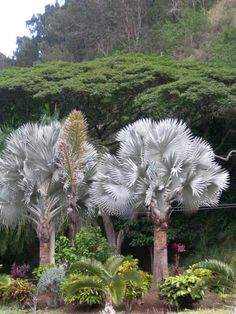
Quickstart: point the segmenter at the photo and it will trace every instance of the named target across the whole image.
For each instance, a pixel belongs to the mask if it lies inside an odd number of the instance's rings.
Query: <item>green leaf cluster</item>
[[[55,258],[57,263],[62,264],[70,265],[75,262],[80,260],[82,257],[93,258],[102,262],[104,262],[109,257],[111,253],[111,249],[105,237],[104,238],[99,227],[94,227],[90,226],[87,228],[82,228],[80,232],[76,234],[75,240],[74,242],[74,246],[70,243],[69,239],[64,236],[59,237],[59,238],[56,242],[56,249]]]
[[[40,278],[45,271],[50,268],[52,268],[56,265],[50,264],[43,264],[35,268],[34,269],[32,272],[33,276],[37,279],[41,279]]]
[[[119,268],[119,272],[120,274],[124,274],[130,271],[135,271],[139,274],[142,279],[142,283],[138,283],[129,280],[126,285],[125,296],[125,300],[126,308],[127,310],[131,310],[131,304],[132,300],[142,299],[149,290],[150,290],[151,286],[152,279],[152,275],[147,272],[142,271],[139,267],[138,264],[138,259],[135,259],[131,257],[127,256]]]
[[[28,280],[18,278],[16,279],[12,279],[9,285],[7,286],[2,295],[0,295],[0,301],[4,303],[16,302],[18,304],[22,306],[23,306],[29,301],[31,301],[36,289],[35,285],[28,281]]]
[[[100,289],[92,287],[90,288],[78,288],[72,295],[70,294],[69,293],[70,286],[76,283],[76,281],[80,279],[81,278],[81,274],[70,274],[68,278],[64,280],[61,286],[61,289],[63,297],[65,304],[76,304],[82,306],[87,306],[91,307],[101,305],[104,301],[105,296],[103,291]]]
[[[163,280],[160,284],[160,297],[165,300],[170,307],[177,310],[187,308],[192,308],[194,303],[195,302],[203,298],[206,287],[203,283],[204,283],[205,279],[211,276],[211,271],[203,269],[198,269],[198,271],[195,270],[194,267],[190,267],[187,271],[182,274],[175,276],[171,276]]]

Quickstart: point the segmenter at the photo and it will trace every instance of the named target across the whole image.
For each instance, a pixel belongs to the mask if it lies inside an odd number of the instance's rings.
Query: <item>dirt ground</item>
[[[144,298],[141,302],[133,302],[132,310],[129,314],[166,314],[169,310],[164,302],[158,299],[157,292],[149,292]],[[211,309],[222,308],[226,306],[230,306],[236,300],[228,299],[226,303],[222,301],[217,294],[213,293],[207,293],[202,301],[196,303],[193,309]],[[97,310],[92,309],[80,308],[70,305],[64,306],[56,310],[56,313],[71,314],[76,314],[74,313],[83,314],[98,314],[101,309],[95,309]],[[125,307],[123,306],[117,309],[119,313],[125,313]],[[55,314],[55,310],[51,311]],[[48,313],[51,312],[49,309]]]

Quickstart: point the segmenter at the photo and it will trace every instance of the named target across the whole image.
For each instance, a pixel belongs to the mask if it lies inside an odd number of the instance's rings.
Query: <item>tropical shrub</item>
[[[4,303],[4,294],[11,283],[11,279],[10,276],[9,276],[5,274],[0,274],[0,303]]]
[[[53,307],[57,307],[61,305],[62,301],[60,290],[60,286],[65,277],[65,272],[63,268],[53,267],[55,268],[50,268],[44,271],[41,276],[37,285],[39,293],[45,293],[50,297],[49,300],[48,306]]]
[[[72,294],[69,293],[70,287],[74,285],[77,281],[78,280],[82,279],[81,274],[71,274],[67,279],[62,282],[61,289],[62,294],[65,304],[69,304],[71,303],[82,306],[86,306],[91,307],[101,305],[104,301],[105,297],[104,293],[101,289],[93,288],[94,287],[88,288],[79,288]]]
[[[163,280],[160,284],[160,295],[161,299],[164,299],[171,308],[177,310],[187,308],[192,308],[194,303],[202,299],[203,296],[206,289],[206,285],[204,285],[205,279],[211,276],[211,272],[207,270],[198,268],[197,272],[192,266],[185,273],[178,275],[169,277]]]
[[[147,292],[148,292],[151,287],[152,277],[152,275],[148,273],[141,270],[140,269],[138,265],[138,259],[136,259],[128,257],[122,264],[119,268],[119,272],[120,274],[124,274],[127,272],[135,270],[139,274],[142,279],[142,283],[137,284],[136,282],[132,281],[129,280],[126,285],[125,298],[124,296],[125,302],[126,310],[129,311],[132,309],[132,302],[133,300],[142,299]]]
[[[204,270],[212,273],[212,276],[205,278],[204,283],[209,288],[221,293],[227,292],[232,294],[236,294],[236,258],[233,258],[230,264],[229,265],[221,261],[215,260],[206,260],[198,263],[194,265],[193,266],[194,272],[199,271],[199,269],[204,269]]]
[[[140,275],[136,270],[132,270],[122,273],[119,272],[120,267],[126,258],[120,255],[118,255],[109,257],[103,265],[101,262],[94,259],[83,258],[79,261],[75,263],[71,266],[70,271],[75,272],[75,271],[80,272],[83,274],[77,278],[73,284],[71,284],[68,290],[69,296],[73,296],[75,292],[79,289],[84,288],[95,288],[99,289],[103,291],[105,295],[105,307],[101,314],[112,313],[116,313],[115,309],[113,308],[113,304],[117,305],[121,304],[125,297],[126,286],[129,281],[135,282],[138,284],[142,284],[142,279]]]
[[[25,279],[27,278],[27,274],[30,268],[30,265],[28,264],[18,265],[14,262],[12,265],[10,274],[13,279],[22,278],[20,279]]]
[[[16,302],[20,305],[23,306],[29,301],[31,301],[36,290],[36,288],[34,284],[25,279],[18,278],[16,279],[12,279],[10,284],[3,294],[2,297],[4,302]]]
[[[32,272],[33,276],[37,279],[41,279],[40,278],[42,275],[47,269],[55,267],[55,265],[51,264],[43,264],[35,268],[34,269]]]
[[[82,228],[80,232],[76,234],[74,245],[72,247],[70,240],[64,236],[61,236],[56,242],[56,251],[55,258],[57,263],[69,265],[75,262],[80,260],[82,257],[93,258],[102,262],[105,262],[111,253],[111,249],[105,237],[102,236],[101,229],[98,227],[94,227],[90,226],[87,228]]]

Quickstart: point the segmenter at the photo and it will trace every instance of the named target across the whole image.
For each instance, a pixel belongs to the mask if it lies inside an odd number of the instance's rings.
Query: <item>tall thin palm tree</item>
[[[115,314],[116,312],[113,307],[113,303],[117,305],[121,304],[125,296],[126,283],[130,280],[135,282],[138,284],[142,284],[142,279],[139,273],[135,270],[129,271],[123,274],[119,274],[119,269],[126,257],[119,255],[114,255],[107,259],[107,261],[103,264],[95,259],[91,259],[83,258],[78,262],[71,266],[71,271],[80,271],[85,272],[91,274],[79,277],[76,281],[72,283],[68,290],[69,294],[73,296],[77,289],[86,288],[91,288],[91,287],[103,290],[105,294],[105,307],[102,313],[105,314]]]
[[[82,223],[82,212],[84,203],[86,203],[86,207],[92,207],[89,197],[88,190],[88,185],[93,179],[96,172],[97,158],[97,154],[96,150],[92,145],[88,143],[87,124],[83,114],[79,111],[73,110],[68,116],[60,132],[58,140],[58,164],[62,173],[62,179],[64,183],[64,189],[67,195],[67,214],[69,229],[69,236],[72,242]],[[83,198],[83,202],[78,202]]]
[[[214,153],[210,145],[202,139],[193,136],[185,123],[172,119],[163,120],[158,123],[149,119],[142,119],[124,128],[118,133],[116,138],[120,145],[116,156],[109,154],[105,154],[99,166],[96,180],[92,186],[93,201],[103,212],[128,218],[136,207],[142,206],[151,217],[153,222],[154,232],[153,289],[162,278],[168,277],[167,244],[167,235],[169,215],[173,202],[183,205],[186,211],[195,211],[201,206],[207,206],[216,205],[223,190],[227,189],[229,174],[216,163]]]

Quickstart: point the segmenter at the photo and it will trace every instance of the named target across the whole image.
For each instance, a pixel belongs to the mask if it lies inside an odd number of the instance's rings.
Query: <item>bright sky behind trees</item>
[[[30,35],[26,27],[26,21],[32,18],[32,14],[43,13],[45,5],[50,4],[54,4],[57,0],[0,0],[0,52],[8,56],[12,56],[13,52],[16,48],[16,37],[19,36]],[[57,2],[61,3],[64,2],[60,0]]]

